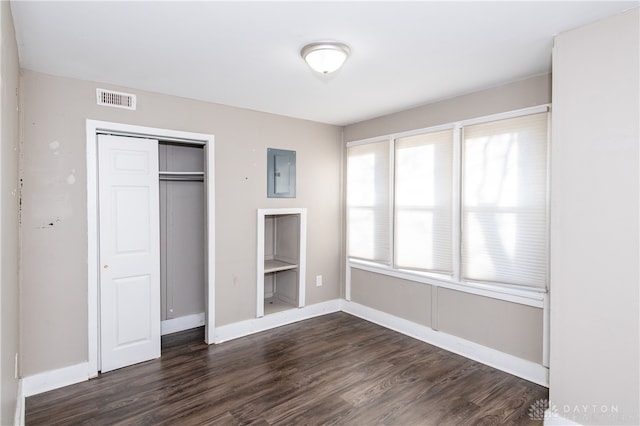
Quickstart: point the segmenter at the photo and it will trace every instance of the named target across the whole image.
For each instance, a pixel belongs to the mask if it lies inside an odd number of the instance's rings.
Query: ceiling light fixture
[[[347,58],[350,53],[350,48],[345,44],[337,42],[316,42],[304,46],[300,52],[302,57],[313,70],[323,74],[327,74],[335,71],[340,68]]]

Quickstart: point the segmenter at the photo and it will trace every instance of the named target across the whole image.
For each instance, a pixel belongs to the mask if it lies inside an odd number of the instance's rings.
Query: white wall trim
[[[310,305],[300,308],[296,308],[271,314],[258,318],[246,320],[222,326],[216,327],[215,344],[220,343],[249,335],[296,322],[340,311],[342,304],[342,299],[336,299]]]
[[[215,185],[214,135],[166,129],[87,119],[86,124],[87,195],[87,265],[87,295],[88,309],[87,313],[88,339],[88,361],[90,377],[96,376],[100,367],[99,355],[98,288],[98,219],[97,202],[98,198],[97,181],[97,132],[113,132],[123,135],[200,142],[204,147],[205,152],[206,194],[205,207],[206,211],[207,237],[207,261],[206,270],[207,276],[205,318],[205,339],[206,343],[212,343],[215,327],[215,201],[214,193]]]
[[[367,320],[382,326],[465,357],[469,358],[508,373],[543,386],[548,387],[548,369],[541,365],[455,336],[434,330],[430,328],[357,303],[344,301],[342,305],[342,311]]]
[[[216,275],[215,262],[216,255],[215,250],[216,243],[215,234],[216,223],[215,222],[215,140],[214,135],[203,135],[209,138],[204,148],[205,158],[205,173],[206,177],[205,181],[206,201],[205,205],[206,243],[206,263],[205,308],[205,343],[212,344],[214,340],[215,328],[215,277]]]
[[[87,362],[78,364],[25,377],[21,380],[22,384],[22,396],[27,397],[88,380],[91,376],[90,364]]]
[[[351,274],[349,261],[348,260],[345,264],[346,275],[345,280],[345,300],[347,301],[351,301]]]
[[[23,426],[25,423],[25,396],[23,392],[22,378],[18,382],[17,398],[16,403],[16,407],[14,415],[14,425],[19,426]]]
[[[405,137],[451,129],[457,126],[468,126],[493,121],[523,116],[543,112],[549,112],[551,108],[551,104],[549,103],[506,112],[493,114],[465,120],[441,124],[428,127],[393,133],[358,140],[350,141],[345,144],[347,148],[360,145],[385,141],[386,140]]]
[[[261,214],[261,210],[258,208],[257,215],[257,253],[256,257],[257,261],[256,278],[256,317],[260,318],[264,316],[264,300],[265,296],[264,287],[264,276],[265,230],[265,214]],[[214,338],[214,342],[216,342],[215,337]]]
[[[191,329],[205,325],[205,314],[203,311],[202,313],[194,314],[171,319],[161,321],[161,335],[165,335]]]
[[[341,311],[364,319],[384,327],[487,365],[532,382],[548,387],[548,369],[543,366],[458,337],[434,330],[430,328],[354,302],[350,302],[343,299],[334,299],[328,301],[271,314],[265,316],[216,327],[213,342],[217,344],[300,321]],[[24,397],[33,395],[88,380],[93,376],[90,362],[79,364],[26,377],[20,381],[21,390],[18,398],[22,400],[22,408],[17,407],[16,414],[21,410],[24,418]],[[550,413],[548,420],[545,414],[545,424],[555,425],[566,424],[578,424],[562,418],[552,420],[561,423],[549,423],[554,413]]]
[[[350,276],[350,268],[362,270],[370,272],[389,276],[414,282],[421,283],[467,293],[520,304],[538,308],[545,308],[545,300],[549,297],[544,289],[536,290],[520,289],[480,283],[459,283],[442,280],[414,272],[406,272],[381,265],[377,265],[367,262],[347,259],[347,276]]]
[[[257,297],[256,302],[256,317],[264,317],[264,268],[265,234],[265,217],[272,215],[299,215],[300,219],[299,227],[299,252],[298,275],[298,299],[297,303],[299,308],[305,307],[306,291],[306,250],[307,228],[307,208],[281,208],[279,209],[257,209],[257,260],[256,293]]]
[[[342,299],[335,299],[316,304],[271,314],[259,318],[242,321],[215,328],[215,343],[220,343],[296,322],[341,311]],[[18,395],[18,399],[57,389],[69,385],[85,381],[93,377],[91,364],[87,362],[71,366],[45,372],[26,377],[21,380],[22,392]],[[24,403],[21,410],[24,417]]]
[[[550,349],[549,345],[551,328],[550,327],[550,296],[551,295],[547,294],[544,301],[543,314],[543,342],[542,340],[543,348],[543,358],[542,365],[548,368],[550,365]]]

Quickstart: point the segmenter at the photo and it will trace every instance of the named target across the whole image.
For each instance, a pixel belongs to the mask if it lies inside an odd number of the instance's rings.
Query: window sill
[[[448,279],[444,275],[435,276],[435,274],[423,273],[414,271],[400,270],[376,263],[353,259],[347,259],[347,267],[385,275],[397,278],[463,292],[505,301],[521,304],[538,308],[544,308],[545,304],[545,300],[548,296],[548,292],[544,289],[530,288],[517,288],[489,283],[467,282],[465,281],[459,282]]]

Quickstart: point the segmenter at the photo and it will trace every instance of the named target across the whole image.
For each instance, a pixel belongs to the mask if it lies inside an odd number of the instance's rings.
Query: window
[[[462,277],[466,279],[530,286],[544,286],[546,279],[547,245],[547,114],[537,114],[469,126],[464,129],[463,153],[462,250]]]
[[[350,257],[386,264],[390,264],[389,187],[389,141],[382,141],[363,145],[357,145],[348,149],[347,176],[347,199],[349,235],[348,240],[348,252]]]
[[[548,114],[546,106],[526,111],[453,124],[419,134],[403,135],[388,140],[348,145],[347,186],[348,255],[350,259],[371,261],[399,270],[407,270],[460,282],[478,282],[534,288],[546,288],[548,255],[547,186]]]
[[[436,132],[401,138],[395,140],[395,263],[398,268],[428,271],[452,275],[452,220],[453,130]]]

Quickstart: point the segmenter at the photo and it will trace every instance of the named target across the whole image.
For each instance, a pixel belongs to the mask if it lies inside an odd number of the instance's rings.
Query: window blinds
[[[548,113],[536,114],[473,125],[464,128],[462,174],[462,221],[461,262],[463,279],[494,282],[536,287],[546,287],[547,265],[547,153]]]
[[[390,264],[390,220],[389,161],[389,141],[384,141],[349,147],[347,155],[347,176],[348,252],[349,257],[372,261],[385,264]]]
[[[414,136],[400,138],[395,141],[395,262],[397,268],[420,270],[448,274],[452,274],[452,209],[453,141],[453,129]]]

